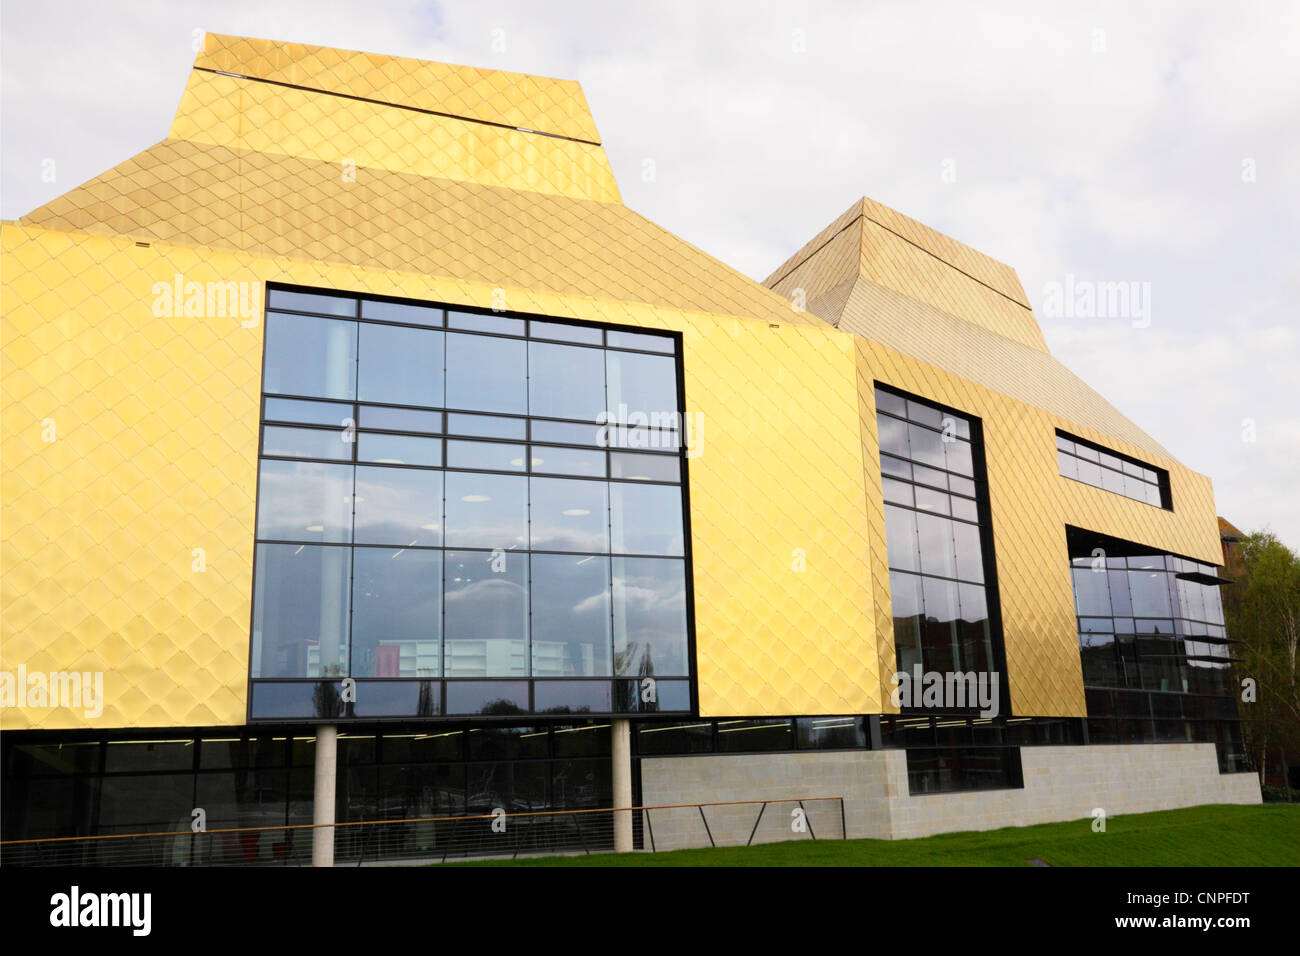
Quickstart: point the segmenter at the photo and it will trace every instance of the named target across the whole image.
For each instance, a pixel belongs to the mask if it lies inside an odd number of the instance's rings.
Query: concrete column
[[[633,799],[632,788],[630,732],[630,721],[626,719],[613,719],[611,723],[613,806],[617,808],[631,808]],[[633,816],[630,810],[614,813],[614,848],[616,852],[628,852],[634,850],[633,829]]]
[[[337,728],[333,726],[322,726],[317,728],[316,739],[313,808],[313,830],[312,865],[319,867],[332,867],[334,860],[334,830],[336,799],[336,780]]]

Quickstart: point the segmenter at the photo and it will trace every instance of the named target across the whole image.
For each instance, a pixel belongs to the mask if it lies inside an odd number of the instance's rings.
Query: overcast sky
[[[872,197],[1015,267],[1055,354],[1189,466],[1213,477],[1219,512],[1246,531],[1267,526],[1300,548],[1300,501],[1295,490],[1300,441],[1300,3],[978,3],[686,2],[676,3],[372,2],[83,2],[0,0],[0,216],[13,219],[164,138],[186,79],[196,30],[288,40],[576,79],[583,84],[627,205],[759,281],[862,194]],[[1139,306],[1121,318],[1058,314],[1048,294],[1068,283],[1139,282]],[[45,159],[55,160],[56,182],[41,181]],[[641,177],[646,159],[654,162],[654,182]]]

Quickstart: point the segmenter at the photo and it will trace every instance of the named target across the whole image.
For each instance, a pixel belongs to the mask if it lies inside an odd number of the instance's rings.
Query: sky
[[[1194,3],[742,2],[581,3],[258,0],[254,2],[0,0],[0,218],[15,219],[165,137],[202,30],[362,50],[579,80],[628,206],[759,281],[858,198],[871,197],[1015,267],[1054,354],[1189,467],[1212,476],[1219,513],[1245,531],[1269,529],[1300,550],[1300,315],[1300,4],[1285,2]],[[1090,309],[1082,295],[1121,282],[1132,293],[1126,309]]]

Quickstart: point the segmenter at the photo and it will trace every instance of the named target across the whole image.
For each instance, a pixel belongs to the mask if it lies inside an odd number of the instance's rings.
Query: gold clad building
[[[317,822],[485,813],[492,807],[552,809],[843,795],[848,835],[899,836],[1203,803],[1259,800],[1242,760],[1218,587],[1219,539],[1210,479],[1189,470],[1051,356],[1014,270],[868,199],[860,200],[758,285],[625,207],[579,85],[565,81],[271,41],[208,35],[166,139],[3,228],[3,625],[0,676],[6,840],[176,829],[201,805],[211,826],[294,824]],[[338,765],[337,811],[315,772]],[[664,823],[661,845],[696,839]]]

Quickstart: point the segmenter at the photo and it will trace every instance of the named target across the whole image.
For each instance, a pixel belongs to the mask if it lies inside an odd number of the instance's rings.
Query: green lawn
[[[972,831],[908,840],[802,840],[748,847],[687,850],[659,853],[601,854],[484,861],[446,865],[495,866],[1027,866],[1031,857],[1055,866],[1300,866],[1300,805],[1265,804],[1252,806],[1216,805],[1108,818],[1105,833],[1092,832],[1092,819],[979,832]]]

